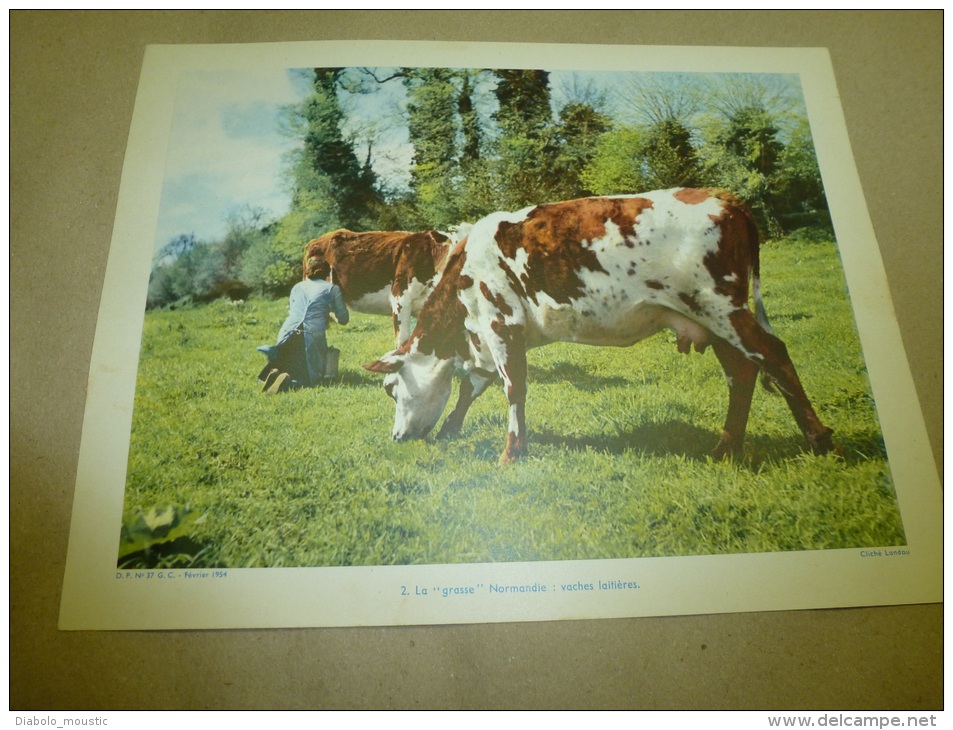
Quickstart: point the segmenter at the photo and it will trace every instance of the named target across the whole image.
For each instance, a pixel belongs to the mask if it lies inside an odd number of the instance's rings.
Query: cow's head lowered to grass
[[[820,422],[805,394],[784,343],[773,334],[764,311],[760,289],[759,236],[752,214],[744,204],[726,191],[682,188],[634,195],[589,198],[529,207],[517,212],[494,213],[478,222],[448,256],[444,272],[420,312],[416,329],[403,345],[365,368],[387,374],[384,387],[397,404],[394,439],[423,438],[436,424],[449,397],[454,367],[461,366],[468,373],[461,383],[458,404],[444,422],[440,434],[457,431],[470,404],[496,376],[502,380],[509,406],[509,429],[501,462],[513,461],[526,453],[527,349],[557,341],[606,346],[629,346],[667,328],[675,333],[679,352],[712,348],[729,380],[728,412],[714,456],[740,452],[758,371],[763,371],[784,395],[797,424],[816,453],[831,450],[831,430]]]
[[[396,413],[392,436],[394,440],[399,441],[423,438],[429,434],[440,418],[451,394],[454,365],[453,360],[443,360],[431,354],[423,354],[416,352],[401,354],[395,351],[364,367],[369,371],[387,374],[384,380],[385,393],[395,401]]]

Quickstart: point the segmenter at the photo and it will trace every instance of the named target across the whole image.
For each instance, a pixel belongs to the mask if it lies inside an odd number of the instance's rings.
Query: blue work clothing
[[[281,328],[274,348],[259,348],[269,356],[269,361],[275,360],[282,349],[297,350],[293,342],[296,335],[303,337],[303,363],[301,355],[292,358],[294,367],[285,368],[297,385],[312,386],[322,383],[325,371],[325,359],[328,347],[326,337],[329,317],[332,313],[339,324],[345,325],[350,319],[340,288],[322,279],[306,279],[293,286],[289,299],[289,313]]]

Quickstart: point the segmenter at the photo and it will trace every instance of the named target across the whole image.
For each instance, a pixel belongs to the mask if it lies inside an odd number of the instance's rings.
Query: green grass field
[[[328,341],[342,350],[340,381],[326,388],[265,396],[256,377],[265,360],[254,347],[272,342],[286,311],[286,301],[257,300],[147,313],[145,321],[119,551],[122,566],[209,567],[338,566],[589,559],[806,550],[904,544],[903,529],[836,248],[833,244],[783,242],[762,248],[762,274],[767,309],[777,334],[785,341],[821,420],[834,428],[840,456],[812,456],[782,398],[757,390],[743,458],[719,463],[706,457],[719,435],[727,404],[727,387],[714,353],[680,355],[669,332],[627,349],[556,344],[531,351],[528,403],[529,458],[503,469],[496,464],[506,432],[506,402],[501,388],[493,387],[475,403],[459,436],[443,441],[392,443],[393,402],[381,390],[381,378],[360,368],[393,347],[390,319],[354,313],[349,327],[331,329]]]

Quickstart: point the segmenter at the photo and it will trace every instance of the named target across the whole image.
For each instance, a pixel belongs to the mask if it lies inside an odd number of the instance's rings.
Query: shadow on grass
[[[611,387],[620,387],[630,385],[631,381],[623,376],[596,376],[589,370],[578,365],[565,362],[559,362],[548,368],[530,365],[529,370],[529,380],[533,383],[567,383],[579,390],[594,392]]]
[[[800,312],[788,313],[780,312],[776,314],[772,312],[771,317],[771,322],[797,322],[803,320],[809,320],[814,319],[814,315]]]
[[[592,450],[619,453],[632,451],[651,456],[667,456],[676,455],[695,460],[704,460],[717,441],[718,434],[683,421],[672,420],[664,422],[641,426],[613,434],[582,436],[561,434],[546,428],[540,429],[530,428],[530,443],[556,447],[570,451],[581,451]]]
[[[379,374],[371,373],[362,368],[358,369],[342,369],[338,377],[331,380],[322,387],[331,388],[339,386],[368,386],[381,387],[383,382],[383,376]]]
[[[881,433],[875,429],[856,432],[842,433],[835,432],[833,436],[836,456],[848,466],[854,466],[874,460],[886,461],[887,457],[885,445]],[[803,453],[811,453],[805,441],[799,434],[792,434],[792,438],[772,437],[757,435],[749,435],[746,440],[746,452],[747,462],[754,468],[758,468],[763,464],[793,457]]]
[[[576,436],[561,434],[549,429],[530,429],[530,446],[537,444],[575,451],[593,450],[619,454],[630,451],[649,456],[677,456],[696,461],[706,461],[718,441],[720,433],[680,420],[647,424],[609,435]],[[811,453],[806,441],[800,433],[793,432],[789,435],[770,436],[750,434],[746,436],[744,454],[737,462],[746,468],[755,470],[768,463],[778,462]],[[848,466],[886,457],[882,436],[879,432],[866,431],[844,435],[840,440],[835,433],[835,443],[839,457]]]

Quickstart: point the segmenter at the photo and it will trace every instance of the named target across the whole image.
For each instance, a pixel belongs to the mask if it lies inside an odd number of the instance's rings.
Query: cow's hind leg
[[[748,310],[736,310],[731,316],[731,321],[743,349],[772,379],[785,398],[797,424],[806,437],[811,448],[816,453],[823,454],[833,450],[832,430],[821,422],[811,405],[784,344],[780,339],[764,330]]]
[[[715,353],[724,370],[729,385],[729,402],[727,414],[722,433],[717,444],[711,453],[712,457],[717,458],[741,454],[753,393],[759,370],[758,366],[737,349],[724,340],[716,339],[712,344]]]

